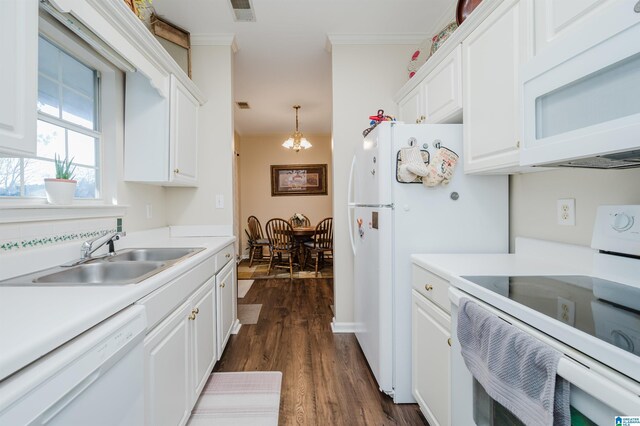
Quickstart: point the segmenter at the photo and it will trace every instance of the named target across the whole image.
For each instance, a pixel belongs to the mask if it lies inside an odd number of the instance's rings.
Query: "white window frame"
[[[98,171],[100,175],[95,178],[100,181],[100,197],[92,199],[74,199],[73,205],[64,207],[47,204],[46,199],[34,197],[1,197],[0,202],[0,223],[40,220],[44,218],[59,219],[106,216],[123,216],[124,207],[117,204],[117,178],[119,171],[116,152],[118,143],[122,143],[124,99],[124,78],[122,72],[96,53],[78,37],[46,13],[41,11],[39,21],[39,34],[43,36],[83,63],[99,72],[100,76],[100,93],[98,94],[97,117],[101,133]],[[118,129],[122,135],[118,137]],[[104,211],[109,209],[110,213]]]

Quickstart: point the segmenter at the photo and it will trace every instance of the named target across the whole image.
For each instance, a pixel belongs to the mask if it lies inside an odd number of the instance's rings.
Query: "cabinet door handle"
[[[197,316],[198,312],[199,314],[199,308],[196,308],[193,310]]]
[[[177,167],[175,170],[174,168],[174,173],[177,174],[181,173],[180,172],[180,171]]]
[[[433,286],[429,284],[425,285],[425,290],[427,291],[431,291],[433,290]]]
[[[188,317],[189,320],[194,320],[196,319],[196,315],[194,311],[192,311],[190,315]]]
[[[451,338],[448,338],[447,341],[449,347],[453,346],[452,345],[452,341]]]
[[[223,288],[225,287],[225,283],[223,282],[224,283],[220,284],[220,287]]]

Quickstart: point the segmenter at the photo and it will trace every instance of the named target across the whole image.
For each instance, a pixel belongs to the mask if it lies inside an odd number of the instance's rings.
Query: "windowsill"
[[[88,204],[58,205],[45,204],[15,203],[0,203],[0,223],[32,222],[37,221],[63,220],[92,218],[121,217],[125,215],[128,206],[122,205]]]

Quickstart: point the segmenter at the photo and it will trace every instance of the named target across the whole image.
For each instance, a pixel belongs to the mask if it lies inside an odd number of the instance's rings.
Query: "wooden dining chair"
[[[282,255],[287,253],[288,261],[288,266],[290,274],[290,278],[293,278],[293,260],[298,252],[298,247],[294,244],[293,229],[289,222],[280,218],[275,218],[268,221],[266,225],[266,231],[270,249],[269,265],[268,274],[270,273],[272,266],[274,256],[278,256],[278,261],[282,261]],[[287,267],[285,266],[275,265],[274,267]]]
[[[306,260],[311,259],[315,254],[315,275],[317,278],[318,272],[319,264],[325,260],[325,255],[330,256],[333,260],[333,220],[331,217],[321,220],[316,227],[313,239],[304,243],[305,253],[309,253],[304,256]]]
[[[248,217],[248,229],[250,258],[250,262],[249,267],[252,267],[253,262],[256,257],[256,253],[260,253],[260,258],[266,261],[263,255],[263,247],[269,247],[269,243],[268,239],[264,237],[261,225],[259,221],[254,215]]]

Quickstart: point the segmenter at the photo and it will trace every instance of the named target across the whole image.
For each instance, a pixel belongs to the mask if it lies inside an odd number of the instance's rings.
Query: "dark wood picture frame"
[[[327,195],[327,164],[297,164],[295,165],[271,165],[271,196],[277,196],[323,195]]]
[[[186,65],[185,71],[190,78],[192,77],[191,60],[191,54],[190,33],[183,29],[161,18],[154,14],[152,14],[150,20],[152,33],[159,38],[167,41],[186,51],[186,64],[181,64],[179,59],[175,57],[174,58],[183,69]],[[170,50],[166,45],[165,49]]]

